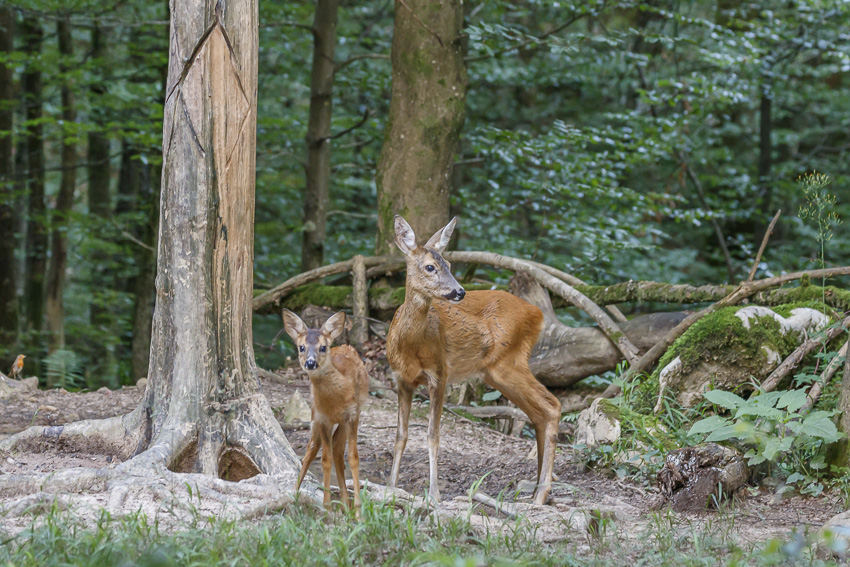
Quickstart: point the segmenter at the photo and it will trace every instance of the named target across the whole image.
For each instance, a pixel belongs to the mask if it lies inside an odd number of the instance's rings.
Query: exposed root
[[[132,452],[142,434],[141,421],[142,409],[138,408],[131,413],[106,419],[80,421],[58,426],[34,426],[0,441],[0,450],[11,452],[18,451],[42,451],[46,445],[61,445],[85,452],[112,453],[125,460]]]

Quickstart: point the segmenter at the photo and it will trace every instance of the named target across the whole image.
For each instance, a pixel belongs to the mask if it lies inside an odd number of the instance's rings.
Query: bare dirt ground
[[[448,509],[467,510],[469,505],[467,497],[470,486],[484,476],[480,489],[492,496],[517,503],[517,510],[531,521],[548,522],[547,517],[529,504],[537,462],[528,458],[534,439],[512,437],[481,424],[472,423],[445,412],[442,423],[439,469],[442,495]],[[567,512],[586,509],[609,510],[619,533],[635,538],[659,518],[687,530],[718,523],[718,512],[680,513],[652,510],[658,496],[655,487],[645,487],[585,468],[574,457],[572,449],[566,444],[560,446],[555,465],[558,481],[553,488],[553,508]],[[57,425],[81,419],[103,418],[130,412],[143,394],[138,387],[125,387],[114,392],[104,388],[94,392],[70,393],[63,390],[33,391],[8,399],[0,399],[0,438],[34,425]],[[790,539],[792,531],[810,534],[841,510],[838,498],[828,494],[815,499],[796,496],[771,504],[772,491],[751,486],[722,516],[730,521],[730,531],[742,544],[759,542],[772,538]],[[392,450],[396,429],[396,405],[394,401],[370,396],[363,410],[358,441],[361,463],[361,477],[379,484],[387,483],[392,460]],[[114,466],[115,455],[89,454],[59,448],[47,453],[0,454],[0,474],[55,471],[65,468]],[[402,465],[401,488],[413,494],[423,495],[428,482],[427,423],[427,400],[414,398],[409,440]],[[309,381],[294,369],[280,374],[277,380],[262,380],[262,389],[279,415],[290,396],[297,390],[309,402]],[[303,454],[309,437],[307,429],[286,432],[296,454]],[[548,525],[539,536],[545,541],[564,539],[569,526]],[[316,459],[312,470],[321,479],[320,459]],[[489,516],[500,516],[489,508]]]

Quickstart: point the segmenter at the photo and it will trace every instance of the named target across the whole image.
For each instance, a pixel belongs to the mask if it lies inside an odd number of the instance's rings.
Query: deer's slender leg
[[[333,448],[332,439],[330,431],[331,426],[322,423],[320,430],[320,434],[322,443],[322,458],[323,480],[324,493],[323,498],[323,503],[325,507],[329,507],[331,498],[330,491],[330,481],[333,457]]]
[[[430,408],[428,434],[429,465],[429,495],[435,503],[440,501],[440,495],[438,477],[438,456],[440,436],[440,427],[446,387],[446,382],[444,378],[440,378],[442,379],[429,381]]]
[[[345,507],[350,507],[350,501],[346,486],[344,467],[344,455],[347,438],[347,425],[341,422],[337,427],[332,437],[333,451],[333,460],[336,471],[338,484],[340,489],[341,501]]]
[[[399,472],[401,459],[408,439],[408,427],[414,387],[407,383],[403,379],[398,379],[398,420],[393,462],[389,483],[389,487],[396,487],[398,482]]]
[[[359,466],[359,454],[357,446],[357,435],[359,424],[359,417],[349,423],[348,440],[349,444],[348,455],[349,466],[351,470],[351,474],[353,479],[354,495],[354,507],[357,514],[359,514],[361,504],[360,493]]]
[[[296,493],[299,490],[308,468],[315,458],[321,445],[321,443],[318,424],[313,423],[311,427],[311,437],[306,449],[305,455],[302,460],[302,466],[297,480],[296,489]]]
[[[528,368],[518,367],[508,363],[502,363],[489,369],[485,382],[499,391],[526,413],[534,426],[538,445],[538,484],[534,497],[534,504],[544,505],[551,489],[560,410],[560,401],[538,382]]]

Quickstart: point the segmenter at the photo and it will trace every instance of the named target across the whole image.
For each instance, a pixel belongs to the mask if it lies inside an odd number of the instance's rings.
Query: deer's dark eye
[[[327,347],[325,346],[321,346],[320,348],[320,352],[325,353],[327,349]]]
[[[435,270],[435,266],[433,265],[427,265],[425,269],[429,272],[434,272]]]
[[[305,350],[305,346],[304,345],[300,345],[299,347],[299,351],[302,352],[306,351]]]

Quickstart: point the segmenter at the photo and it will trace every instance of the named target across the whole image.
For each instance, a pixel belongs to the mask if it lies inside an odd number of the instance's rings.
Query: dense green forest
[[[847,27],[850,5],[839,1],[744,2],[648,1],[540,2],[464,2],[462,32],[456,41],[462,55],[460,129],[448,198],[449,213],[460,216],[456,249],[491,251],[540,261],[596,284],[647,279],[672,283],[733,283],[746,277],[768,222],[780,208],[782,216],[759,267],[758,277],[850,262],[850,229],[839,221],[850,213],[847,192],[850,145],[850,44]],[[169,26],[166,2],[33,1],[0,3],[0,263],[0,362],[5,370],[20,351],[28,355],[29,370],[56,385],[93,388],[131,384],[146,373],[153,299]],[[260,2],[260,14],[254,288],[267,289],[307,268],[382,250],[375,236],[382,215],[376,182],[390,107],[393,2]],[[278,365],[291,348],[278,337],[279,317],[256,315],[255,347],[260,364]],[[323,134],[315,129],[318,101],[328,109]],[[411,63],[427,78],[432,62],[425,57]],[[329,56],[312,56],[320,37]],[[310,155],[319,136],[327,154]],[[800,179],[815,172],[827,176],[816,183]],[[326,159],[328,176],[311,181]]]

